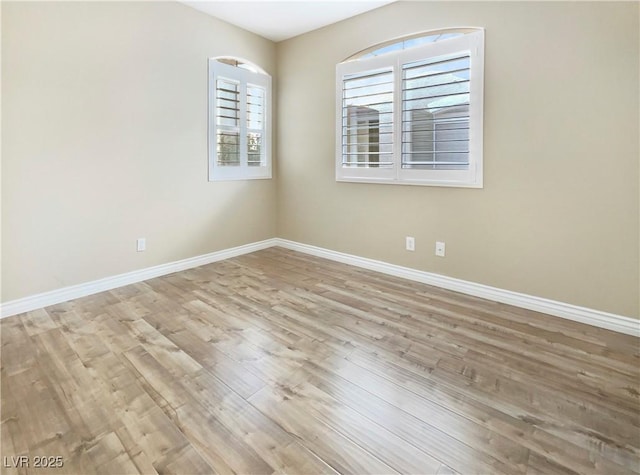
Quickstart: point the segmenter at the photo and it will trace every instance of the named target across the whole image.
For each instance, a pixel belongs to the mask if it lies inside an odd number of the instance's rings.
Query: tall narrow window
[[[271,81],[270,77],[251,64],[228,58],[209,59],[209,181],[271,178],[270,141],[270,130],[271,118],[270,113]]]
[[[337,139],[336,180],[343,181],[475,187],[482,187],[482,143],[484,30],[475,28],[441,30],[373,47],[350,58],[337,66],[338,119]]]

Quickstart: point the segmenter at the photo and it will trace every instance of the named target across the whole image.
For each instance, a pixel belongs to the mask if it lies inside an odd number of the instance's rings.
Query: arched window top
[[[265,71],[261,68],[255,64],[241,58],[233,57],[228,57],[218,57],[212,58],[216,61],[225,64],[233,66],[250,71],[255,73],[268,75]]]
[[[408,49],[429,43],[433,43],[440,42],[466,35],[480,30],[480,28],[469,27],[467,28],[448,28],[418,33],[395,39],[383,42],[365,49],[347,58],[344,62],[357,61],[379,56]]]

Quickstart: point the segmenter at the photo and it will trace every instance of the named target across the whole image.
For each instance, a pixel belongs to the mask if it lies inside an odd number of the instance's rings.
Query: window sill
[[[422,186],[442,187],[483,189],[483,182],[467,182],[445,181],[410,179],[399,180],[391,179],[379,179],[364,177],[350,177],[348,178],[336,178],[336,182],[347,183],[361,183],[376,184],[399,185]]]

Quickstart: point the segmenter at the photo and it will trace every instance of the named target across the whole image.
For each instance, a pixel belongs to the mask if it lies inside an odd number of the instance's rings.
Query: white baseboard
[[[638,337],[640,337],[640,320],[534,296],[497,288],[436,274],[369,259],[283,239],[276,239],[276,245],[288,249],[332,260],[387,274],[486,299],[540,312]]]
[[[455,291],[482,298],[536,311],[634,336],[640,337],[640,321],[632,318],[515,292],[405,267],[278,238],[274,238],[156,266],[43,293],[7,302],[0,305],[0,318],[7,317],[146,280],[276,246],[383,273]]]
[[[272,247],[277,244],[275,238],[261,241],[164,264],[97,280],[90,282],[66,287],[7,302],[0,305],[0,318],[6,317],[34,310],[127,285],[184,270]]]

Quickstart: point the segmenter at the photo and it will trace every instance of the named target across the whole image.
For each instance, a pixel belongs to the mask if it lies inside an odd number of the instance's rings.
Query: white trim
[[[142,269],[81,284],[66,287],[7,302],[0,305],[0,318],[7,317],[94,294],[150,279],[242,255],[268,248],[276,245],[276,238],[266,240],[214,252],[207,254]]]
[[[502,289],[454,278],[391,264],[376,260],[361,257],[283,239],[276,239],[277,245],[284,248],[359,267],[454,291],[551,315],[634,336],[640,337],[640,321],[636,319],[583,307]]]
[[[520,293],[405,267],[279,238],[278,237],[173,262],[47,292],[0,304],[0,318],[7,317],[146,280],[242,255],[276,246],[359,267],[454,291],[543,313],[634,336],[640,337],[640,321],[632,318]]]

